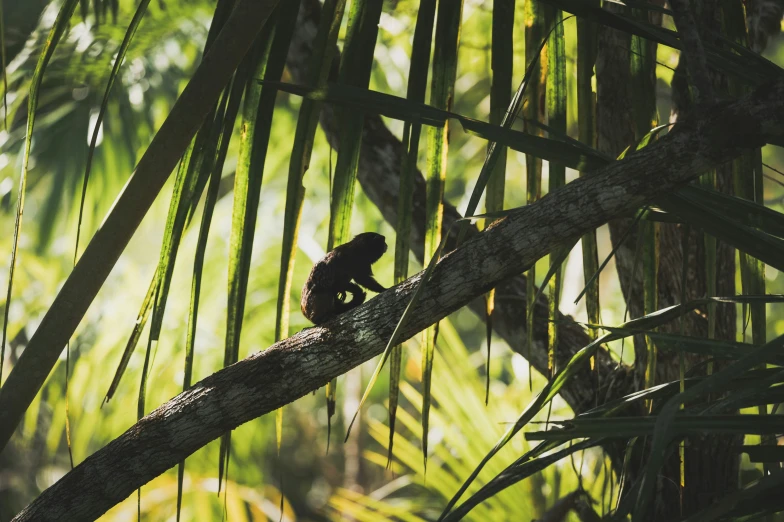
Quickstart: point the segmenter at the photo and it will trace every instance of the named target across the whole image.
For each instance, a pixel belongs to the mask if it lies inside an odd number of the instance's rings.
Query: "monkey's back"
[[[387,249],[384,236],[374,233],[363,233],[358,235],[352,240],[333,249],[314,265],[302,289],[301,304],[301,310],[304,316],[315,324],[322,324],[336,315],[341,308],[345,309],[345,305],[338,297],[338,293],[347,286],[356,273],[369,272],[370,265],[378,259]]]
[[[337,267],[331,263],[335,259],[334,250],[314,265],[302,289],[301,310],[304,316],[315,324],[321,324],[334,316],[336,307],[334,302],[337,298],[335,289]]]

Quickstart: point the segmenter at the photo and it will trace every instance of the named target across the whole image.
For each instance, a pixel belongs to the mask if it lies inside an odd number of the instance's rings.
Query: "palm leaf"
[[[749,446],[742,446],[741,451],[749,456],[749,460],[756,463],[763,462],[780,462],[784,461],[784,447],[780,446],[747,445]]]
[[[191,222],[188,216],[198,201],[204,184],[200,182],[196,171],[200,171],[204,156],[216,149],[218,136],[222,129],[219,122],[214,128],[217,106],[213,106],[197,134],[181,158],[175,181],[158,264],[130,336],[104,401],[108,402],[113,396],[117,389],[141,335],[143,329],[152,312],[152,296],[157,294],[156,300],[161,310],[156,312],[154,334],[155,339],[159,334],[162,317],[180,238]],[[233,0],[221,0],[216,6],[212,24],[205,45],[205,52],[208,51],[226,20],[233,4]],[[163,302],[159,302],[161,285],[165,288]],[[206,181],[210,171],[206,167],[202,178]],[[84,182],[89,174],[90,162],[88,155],[88,164]],[[111,87],[111,77],[104,99],[108,94]],[[127,38],[133,35],[126,31]],[[96,132],[99,125],[100,120],[96,125]],[[82,202],[85,194],[83,189]],[[118,60],[115,64],[123,63]]]
[[[304,175],[309,167],[321,103],[313,100],[304,99],[300,107],[289,167],[285,207],[279,283],[277,304],[275,337],[277,341],[289,336],[290,296],[297,240],[305,191],[303,184]],[[310,86],[320,88],[326,81],[332,61],[331,53],[335,46],[345,7],[345,0],[328,0],[323,4],[321,20],[314,44],[314,53],[309,63],[309,74]],[[282,436],[282,408],[276,414],[276,432],[279,452]]]
[[[753,299],[747,296],[736,296],[729,298],[705,298],[678,305],[671,306],[639,318],[634,319],[621,325],[622,331],[611,331],[595,340],[577,352],[565,366],[556,373],[503,436],[483,459],[448,503],[443,512],[442,517],[447,514],[478,475],[482,469],[511,439],[517,433],[532,420],[534,416],[546,406],[559,391],[584,365],[603,344],[630,336],[634,330],[651,329],[666,323],[710,302],[735,302],[739,303],[763,300],[767,302],[784,302],[784,296],[755,296]]]
[[[239,348],[257,213],[277,90],[273,85],[264,85],[259,88],[258,81],[262,77],[266,80],[278,80],[282,74],[299,6],[288,3],[281,5],[266,25],[258,39],[256,51],[247,57],[247,76],[242,76],[239,80],[245,92],[245,104],[243,108],[242,132],[235,182],[229,257],[228,285],[227,327],[224,357],[224,367],[234,363],[239,359]],[[221,438],[219,469],[219,491],[224,465],[228,466],[230,451],[230,431]]]
[[[7,60],[6,56],[5,33],[5,24],[2,5],[0,5],[0,76],[2,76],[3,86],[3,102],[4,118],[3,122],[5,131],[7,129],[8,105],[7,100],[8,84],[8,80],[6,72]]]
[[[557,22],[549,35],[547,48],[548,56],[547,83],[547,110],[549,127],[555,132],[562,135],[566,135],[566,114],[567,96],[565,40],[561,10],[548,9],[547,15]],[[558,345],[558,325],[556,321],[558,314],[563,274],[562,265],[567,256],[557,259],[554,253],[550,258],[551,270],[555,271],[554,276],[548,284],[549,297],[548,302],[548,309],[550,321],[548,325],[548,368],[551,374],[556,371],[556,353]],[[548,193],[552,193],[565,185],[565,167],[559,162],[550,161],[549,166],[549,182]]]
[[[598,31],[596,25],[583,18],[577,18],[577,89],[578,125],[579,141],[592,148],[596,148],[596,95],[593,91],[591,80],[594,74],[594,67],[598,51]],[[600,273],[598,248],[595,230],[583,235],[581,242],[583,262],[584,288],[583,292],[587,292],[586,301],[586,309],[588,322],[599,324],[601,320],[601,313],[598,284],[591,284],[596,274]],[[600,0],[592,0],[590,4],[594,7],[600,6]],[[580,173],[581,177],[587,173]],[[576,302],[580,299],[579,295]]]
[[[736,378],[745,372],[761,364],[770,357],[776,354],[784,345],[784,336],[780,336],[704,380],[667,401],[662,407],[656,419],[656,423],[653,430],[653,437],[649,461],[645,469],[640,488],[640,493],[634,509],[634,516],[638,517],[646,513],[655,484],[656,477],[665,457],[665,449],[672,437],[672,424],[681,404],[687,403],[702,395],[721,391],[732,379]]]
[[[758,519],[762,516],[779,512],[784,508],[783,500],[780,494],[781,488],[784,483],[784,472],[774,471],[771,475],[765,476],[755,482],[724,497],[703,510],[687,518],[684,522],[710,522],[723,519],[738,520],[742,517],[751,517],[744,520]],[[729,518],[722,517],[727,514]]]
[[[539,58],[545,46],[553,37],[554,33],[560,34],[563,39],[563,20],[559,20],[550,30],[547,35],[538,42],[538,47],[513,98],[509,103],[501,121],[495,122],[491,119],[490,123],[498,129],[510,130],[523,104],[523,99],[527,89],[531,82],[538,79],[533,76],[539,72]],[[482,194],[496,168],[496,166],[505,154],[505,148],[497,145],[510,145],[489,140],[490,142],[485,160],[470,197],[466,211],[466,216],[472,216],[476,211]],[[462,241],[465,233],[465,227],[462,228],[458,237],[458,243]],[[463,128],[474,128],[475,126],[466,120]],[[479,131],[475,130],[480,136],[485,137]],[[459,116],[455,118],[464,123]]]
[[[768,264],[784,271],[784,240],[762,231],[746,225],[730,217],[720,208],[715,208],[695,199],[686,200],[678,191],[658,199],[657,204],[663,209],[676,215],[691,224]]]
[[[566,167],[578,170],[591,171],[607,164],[611,159],[573,140],[553,139],[544,138],[509,128],[502,127],[427,105],[412,102],[400,97],[341,84],[330,84],[324,89],[316,89],[290,84],[277,84],[281,91],[346,107],[361,109],[368,113],[378,114],[402,121],[433,126],[443,126],[448,119],[453,119],[460,123],[465,131],[481,138],[526,154],[531,154],[546,160],[560,162]]]
[[[203,267],[207,244],[214,208],[218,198],[221,176],[229,145],[239,104],[240,93],[235,91],[231,94],[237,102],[230,103],[226,115],[223,120],[224,126],[214,165],[211,172],[209,186],[204,206],[195,255],[194,262],[185,352],[183,384],[183,391],[190,388],[192,379],[194,348],[196,333]],[[177,520],[180,519],[183,490],[183,482],[185,470],[185,462],[183,459],[178,466],[177,499]]]
[[[433,62],[433,69],[431,87],[431,105],[439,109],[450,110],[453,102],[463,1],[457,0],[452,2],[441,2],[438,7]],[[436,257],[442,235],[443,199],[447,164],[449,124],[446,120],[443,125],[431,127],[427,130],[427,155],[424,259]],[[424,330],[422,334],[422,378],[423,382],[422,433],[423,461],[425,473],[427,461],[432,369],[438,328],[438,323]]]
[[[531,124],[535,125],[546,120],[545,104],[540,102],[541,96],[546,96],[546,92],[543,88],[544,78],[546,74],[546,64],[540,65],[539,60],[543,46],[546,42],[547,21],[544,15],[544,9],[539,0],[531,0],[524,3],[524,16],[527,21],[525,29],[525,59],[529,69],[525,72],[529,77],[528,97],[523,107],[525,130]],[[542,175],[542,160],[537,152],[529,151],[526,155],[526,204],[531,204],[541,197]],[[526,273],[526,308],[527,312],[526,333],[526,342],[527,360],[531,360],[534,338],[533,310],[535,306],[536,280],[536,264],[534,263]],[[533,390],[533,373],[529,362],[529,389]],[[537,135],[542,134],[540,129],[532,131]]]
[[[0,380],[2,379],[3,365],[7,336],[7,332],[15,269],[21,231],[30,153],[35,122],[35,114],[38,104],[38,98],[45,70],[62,36],[69,25],[70,18],[77,4],[77,0],[66,0],[60,9],[50,31],[43,49],[39,56],[30,86],[27,107],[27,122],[24,146],[22,169],[17,196],[17,202],[8,281],[3,324],[2,341],[0,345]],[[5,83],[5,58],[3,58],[3,76]],[[4,99],[8,87],[4,87]],[[4,42],[1,42],[4,50]]]
[[[410,242],[413,208],[414,184],[422,125],[407,122],[404,127],[403,142],[406,152],[402,163],[399,187],[394,269],[394,281],[397,285],[408,277],[409,258],[411,247]],[[436,8],[436,0],[424,0],[420,2],[412,47],[412,54],[407,91],[407,99],[415,102],[424,103],[425,97]],[[391,355],[389,386],[389,434],[387,468],[391,464],[393,456],[393,447],[400,380],[400,371],[402,360],[402,344],[394,346]]]
[[[446,514],[442,514],[438,521],[450,522],[460,520],[478,504],[522,480],[545,469],[556,462],[574,453],[599,445],[603,440],[595,439],[581,442],[564,449],[545,456],[523,461],[517,461],[508,467],[500,474],[495,477],[478,491],[470,497],[453,511]]]
[[[589,437],[628,438],[651,435],[656,424],[657,416],[645,417],[634,416],[594,419],[590,418],[576,419],[565,421],[550,421],[551,424],[564,427],[543,431],[527,432],[524,437],[528,440],[554,440],[563,441]],[[675,438],[695,433],[716,434],[769,434],[781,432],[784,425],[784,415],[737,414],[733,415],[699,415],[678,413],[672,422],[671,433]]]
[[[678,50],[683,49],[678,33],[629,16],[609,11],[580,0],[542,0],[553,6],[593,22],[656,42]],[[757,54],[735,48],[731,51],[716,45],[705,39],[704,44],[708,64],[716,69],[733,76],[747,84],[757,85],[765,83],[780,75],[780,68],[768,60]]]
[[[102,405],[107,403],[114,395],[118,389],[121,378],[127,368],[134,350],[137,345],[147,321],[152,311],[152,305],[154,301],[155,293],[158,286],[158,272],[156,268],[139,312],[134,323],[134,326],[127,342],[114,376],[112,381],[106,394]],[[181,165],[180,169],[184,168]]]
[[[83,181],[77,224],[77,230],[74,251],[74,265],[78,256],[78,251],[85,200],[93,157],[99,133],[107,107],[111,90],[119,73],[120,67],[124,60],[132,39],[138,28],[151,0],[141,0],[129,25],[119,49],[116,54],[106,87],[99,111],[96,118],[90,142]]]
[[[239,0],[212,48],[183,91],[163,125],[141,158],[133,175],[62,287],[11,373],[7,383],[0,391],[0,411],[4,421],[0,425],[0,447],[5,445],[57,360],[58,356],[96,295],[145,214],[150,207],[220,93],[273,8],[277,1]]]
[[[327,249],[329,251],[348,240],[350,227],[360,150],[364,125],[364,116],[363,112],[343,111],[338,114],[342,127],[339,140],[337,160],[331,198],[329,230]],[[369,81],[382,6],[381,2],[357,0],[352,3],[349,13],[346,41],[339,76],[341,83],[358,87],[367,87]],[[326,389],[328,416],[328,445],[331,431],[331,420],[335,412],[337,379],[333,379],[328,384]]]
[[[513,51],[514,33],[514,18],[515,4],[513,0],[505,0],[493,3],[491,54],[492,82],[490,94],[490,123],[498,125],[503,123],[505,112],[511,101],[514,49]],[[495,165],[488,181],[485,208],[487,214],[503,210],[504,205],[507,151],[502,147]],[[495,290],[493,289],[486,295],[486,335],[487,349],[485,403],[489,401],[491,346],[493,318],[495,303]],[[490,154],[490,148],[496,148],[491,144],[487,149]],[[515,116],[519,111],[519,105],[515,110]]]

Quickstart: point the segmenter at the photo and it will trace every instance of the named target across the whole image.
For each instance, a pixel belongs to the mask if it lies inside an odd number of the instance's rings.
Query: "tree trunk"
[[[737,437],[691,437],[686,441],[685,464],[685,488],[680,488],[680,458],[676,449],[660,474],[655,501],[648,519],[653,521],[676,520],[706,507],[737,488],[739,454],[731,447],[739,442]],[[629,54],[631,39],[629,34],[603,27],[600,31],[597,67],[597,125],[599,150],[615,157],[639,139],[635,134]],[[699,231],[668,223],[658,223],[657,245],[658,249],[657,304],[658,309],[680,303],[682,294],[682,269],[683,263],[682,234],[688,233],[687,265],[685,299],[692,300],[707,295],[704,235]],[[621,285],[632,318],[643,315],[643,292],[641,263],[638,259],[638,234],[634,230],[616,252],[616,264]],[[717,240],[716,266],[716,296],[735,295],[735,249]],[[733,305],[719,305],[716,309],[716,339],[735,340],[736,311]],[[677,353],[660,353],[657,358],[656,383],[679,379],[679,358]],[[647,356],[643,335],[634,338],[635,364],[635,387],[642,390]],[[685,318],[684,333],[689,336],[708,337],[707,309],[698,314],[690,314]],[[645,470],[647,450],[644,444],[638,443],[636,458],[630,459],[625,485],[631,485]],[[673,81],[673,101],[677,108],[685,99],[685,70],[681,63]],[[630,217],[610,221],[611,238],[615,247],[632,224]],[[717,187],[724,192],[732,192],[731,170],[727,164],[717,167]],[[686,371],[705,362],[702,357],[686,356]],[[680,322],[676,321],[660,329],[666,332],[680,333]],[[624,11],[622,7],[609,3],[607,10]],[[650,81],[655,82],[655,74],[649,74]],[[704,374],[705,364],[696,374]]]

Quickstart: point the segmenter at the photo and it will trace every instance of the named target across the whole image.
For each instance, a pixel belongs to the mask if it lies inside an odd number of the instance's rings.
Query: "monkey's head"
[[[351,243],[356,245],[357,250],[358,250],[364,254],[366,260],[371,264],[375,263],[387,250],[387,246],[384,235],[372,232],[359,233],[354,237]]]

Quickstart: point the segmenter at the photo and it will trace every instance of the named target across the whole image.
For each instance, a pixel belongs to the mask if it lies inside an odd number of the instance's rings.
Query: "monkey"
[[[374,279],[371,267],[388,249],[383,235],[371,232],[357,234],[351,241],[335,248],[314,265],[302,289],[301,310],[304,316],[316,325],[322,324],[336,316],[361,305],[366,300],[366,294],[362,287],[377,293],[387,290]],[[346,302],[347,294],[351,294],[351,300]]]

